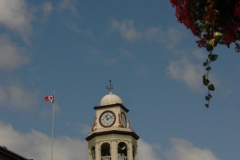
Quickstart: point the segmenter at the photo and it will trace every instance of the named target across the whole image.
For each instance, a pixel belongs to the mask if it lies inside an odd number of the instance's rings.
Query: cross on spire
[[[109,80],[110,86],[106,86],[106,88],[110,93],[113,88],[113,85],[111,83],[111,79]]]

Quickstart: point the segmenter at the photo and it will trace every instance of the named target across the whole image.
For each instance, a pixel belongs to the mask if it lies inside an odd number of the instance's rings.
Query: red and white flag
[[[44,98],[46,102],[50,102],[54,103],[54,95],[50,95],[52,96],[47,96]]]

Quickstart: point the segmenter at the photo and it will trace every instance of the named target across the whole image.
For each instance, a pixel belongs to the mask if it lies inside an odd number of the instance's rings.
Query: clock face
[[[100,124],[104,127],[109,127],[113,125],[115,121],[115,116],[113,112],[109,111],[106,111],[102,113],[100,117]]]
[[[126,122],[127,124],[126,116],[122,111],[121,115],[122,125],[125,129],[126,127]]]

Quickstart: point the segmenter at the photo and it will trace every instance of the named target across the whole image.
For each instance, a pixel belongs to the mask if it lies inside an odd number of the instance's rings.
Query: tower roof
[[[115,104],[117,103],[122,104],[122,101],[120,97],[116,95],[111,92],[110,93],[106,95],[102,98],[100,102],[100,106],[108,105]]]

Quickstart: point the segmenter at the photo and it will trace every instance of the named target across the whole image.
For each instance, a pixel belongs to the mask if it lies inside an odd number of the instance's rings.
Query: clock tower
[[[137,141],[139,137],[130,127],[130,123],[128,119],[128,115],[129,110],[122,104],[121,98],[111,92],[103,97],[100,102],[100,106],[95,106],[94,109],[96,112],[96,117],[94,118],[94,122],[92,128],[92,132],[85,138],[88,142],[88,148],[89,160],[138,160],[137,153]]]

